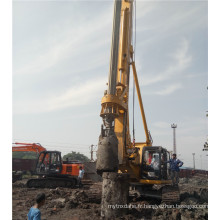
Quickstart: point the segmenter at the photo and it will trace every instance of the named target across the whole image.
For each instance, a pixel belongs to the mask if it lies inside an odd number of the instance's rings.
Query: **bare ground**
[[[101,183],[97,183],[90,185],[85,185],[85,187],[81,189],[68,189],[64,188],[50,189],[29,189],[25,187],[26,179],[13,183],[12,192],[12,202],[13,220],[27,219],[27,214],[30,208],[34,203],[34,199],[38,193],[43,192],[46,194],[46,202],[44,206],[40,208],[41,212],[42,220],[74,220],[101,219],[100,215],[101,211],[100,209],[101,197]],[[181,201],[179,205],[194,205],[194,208],[168,208],[170,207],[162,208],[164,207],[158,208],[159,205],[167,205],[152,199],[148,200],[136,199],[131,199],[129,204],[134,206],[128,209],[128,214],[118,219],[132,220],[135,219],[144,219],[160,220],[171,219],[175,220],[202,219],[208,219],[208,208],[195,208],[195,205],[207,205],[207,196],[206,191],[208,184],[207,176],[196,176],[188,180],[186,179],[181,179],[180,183]],[[140,208],[140,204],[143,207],[147,205],[152,205],[152,208]]]

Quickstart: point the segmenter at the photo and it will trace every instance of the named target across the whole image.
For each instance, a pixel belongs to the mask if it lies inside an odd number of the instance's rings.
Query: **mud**
[[[30,208],[34,203],[34,199],[38,193],[43,192],[46,194],[46,204],[40,209],[41,211],[42,220],[70,220],[105,219],[101,217],[101,199],[102,183],[88,184],[81,189],[76,188],[74,189],[59,188],[55,189],[35,189],[33,188],[29,189],[25,187],[25,182],[28,180],[24,180],[13,183],[12,192],[12,202],[13,220],[25,219]],[[208,204],[207,194],[200,194],[203,189],[207,190],[208,182],[207,177],[196,176],[190,179],[181,179],[179,186],[181,195],[180,196],[181,201],[178,205],[184,205],[186,208],[180,208],[173,203],[174,207],[169,206],[169,204],[164,204],[154,199],[140,199],[129,197],[129,203],[130,207],[127,207],[127,214],[120,218],[114,218],[117,219],[131,220],[138,219],[144,220],[148,219],[157,220],[163,220],[167,219],[176,220],[208,219],[208,208],[201,208],[201,207]]]

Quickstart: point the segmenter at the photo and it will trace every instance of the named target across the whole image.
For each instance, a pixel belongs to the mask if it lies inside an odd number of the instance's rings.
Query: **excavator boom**
[[[45,148],[38,143],[39,144],[34,143],[30,144],[32,143],[19,143],[17,142],[12,144],[17,145],[19,146],[13,146],[12,149],[13,152],[34,152],[39,153],[43,151],[46,151],[46,148]]]

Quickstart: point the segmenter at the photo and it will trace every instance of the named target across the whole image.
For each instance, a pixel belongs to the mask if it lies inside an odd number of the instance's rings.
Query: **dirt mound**
[[[24,180],[18,180],[12,184],[12,187],[15,188],[26,188],[27,187],[26,182],[27,184],[27,179],[22,179]]]

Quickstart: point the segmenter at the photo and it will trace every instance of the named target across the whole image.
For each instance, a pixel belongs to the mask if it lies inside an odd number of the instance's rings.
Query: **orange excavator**
[[[79,167],[84,165],[80,162],[76,161],[62,161],[61,152],[57,151],[48,151],[43,147],[39,144],[18,143],[14,143],[21,146],[14,147],[12,148],[13,152],[18,151],[31,151],[39,153],[36,166],[35,174],[39,176],[39,178],[35,178],[29,179],[27,183],[27,187],[32,188],[30,187],[39,188],[47,188],[66,187],[70,188],[74,187],[77,183],[77,177],[79,173]]]

